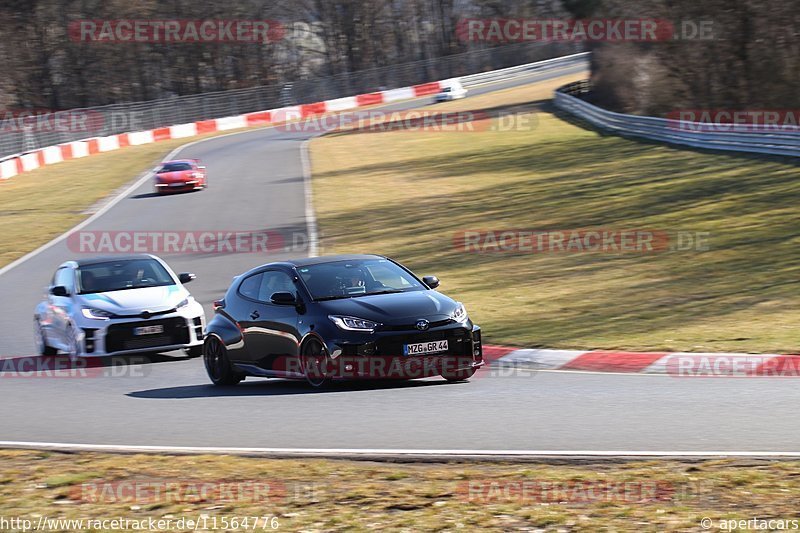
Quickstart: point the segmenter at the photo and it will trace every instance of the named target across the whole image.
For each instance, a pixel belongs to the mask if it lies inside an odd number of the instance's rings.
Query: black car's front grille
[[[383,325],[380,327],[380,331],[402,331],[415,332],[419,331],[416,327],[415,322],[410,324],[394,325]],[[430,322],[427,328],[435,328],[451,324],[456,321],[452,319],[446,319],[440,321]]]
[[[187,344],[189,340],[189,331],[185,319],[178,317],[166,319],[142,321],[110,325],[105,340],[105,348],[107,353],[128,350],[155,348],[179,344]],[[163,326],[163,332],[158,334],[140,335],[134,335],[135,328],[146,326],[159,326]]]
[[[443,340],[448,340],[448,348],[446,352],[442,352],[435,355],[472,355],[472,349],[471,338],[467,329],[461,328],[454,328],[435,331],[409,333],[402,335],[392,335],[379,338],[376,343],[375,355],[388,356],[404,356],[404,344],[421,343]]]

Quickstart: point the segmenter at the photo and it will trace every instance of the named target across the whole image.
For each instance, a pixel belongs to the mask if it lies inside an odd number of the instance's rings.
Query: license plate
[[[179,187],[184,186],[187,184],[183,183],[171,183],[170,186],[173,187]]]
[[[404,345],[404,355],[408,356],[411,355],[416,355],[443,352],[448,350],[448,340],[438,340],[440,341],[435,341],[420,343],[408,344]]]
[[[150,326],[146,326],[134,328],[134,335],[139,336],[145,335],[149,335],[163,333],[164,329],[164,325],[154,325]]]

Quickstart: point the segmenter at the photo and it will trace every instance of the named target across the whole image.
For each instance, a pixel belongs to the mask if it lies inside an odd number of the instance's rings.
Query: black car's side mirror
[[[53,286],[50,290],[50,294],[54,296],[64,297],[69,296],[69,292],[66,287],[62,286]]]
[[[296,305],[297,301],[295,295],[290,292],[277,292],[272,294],[271,299],[271,303],[278,305]]]
[[[182,283],[183,284],[188,283],[196,279],[196,275],[192,273],[188,273],[184,272],[185,273],[180,273],[178,277],[181,284]]]
[[[423,281],[429,288],[434,289],[438,287],[440,283],[439,279],[435,276],[423,276]]]

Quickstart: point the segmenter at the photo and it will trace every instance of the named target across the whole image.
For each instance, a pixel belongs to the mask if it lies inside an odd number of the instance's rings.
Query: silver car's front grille
[[[105,341],[105,352],[111,353],[120,351],[153,348],[189,343],[190,335],[186,320],[180,316],[175,318],[141,321],[110,325],[107,331]],[[157,334],[135,335],[136,328],[147,326],[159,326],[163,326],[163,331]]]

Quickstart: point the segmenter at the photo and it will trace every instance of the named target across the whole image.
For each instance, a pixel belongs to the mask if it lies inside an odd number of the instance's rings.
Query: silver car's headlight
[[[368,320],[355,317],[346,316],[330,315],[329,319],[341,329],[351,331],[373,332],[380,324],[373,321]]]
[[[176,309],[180,309],[184,307],[188,306],[192,299],[191,297],[188,297],[183,300],[177,304]]]
[[[82,314],[85,318],[99,320],[107,320],[115,316],[110,312],[104,310],[86,307],[82,307]]]
[[[467,318],[467,313],[465,308],[463,304],[459,302],[457,306],[452,315],[452,318],[458,322],[464,322]]]

